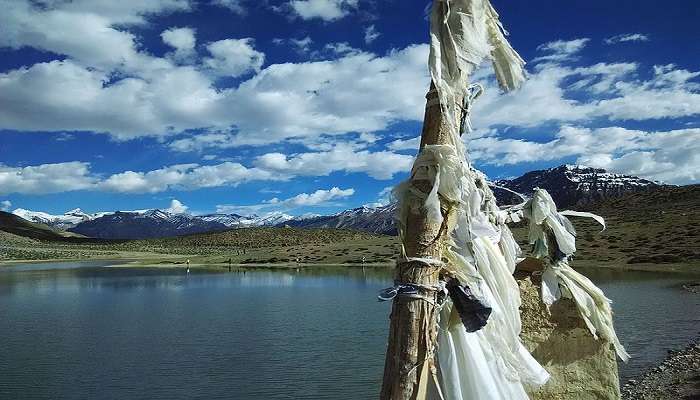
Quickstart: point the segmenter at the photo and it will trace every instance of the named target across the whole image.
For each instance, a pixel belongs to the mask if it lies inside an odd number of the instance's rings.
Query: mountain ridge
[[[295,217],[279,212],[261,216],[217,213],[202,215],[179,214],[157,209],[147,210],[104,212],[89,214],[78,208],[67,212],[61,216],[21,209],[17,209],[12,213],[28,220],[87,236],[106,239],[142,239],[221,231],[235,228],[285,226],[300,228],[332,228],[351,229],[374,233],[395,235],[397,231],[395,221],[396,203],[377,207],[359,207],[328,215]],[[545,189],[552,195],[559,209],[574,208],[582,209],[593,203],[635,192],[666,186],[672,186],[628,175],[611,173],[599,168],[567,164],[547,169],[531,171],[513,179],[498,180],[494,182],[493,190],[500,205],[517,203],[523,200],[507,190],[529,195],[536,186]]]

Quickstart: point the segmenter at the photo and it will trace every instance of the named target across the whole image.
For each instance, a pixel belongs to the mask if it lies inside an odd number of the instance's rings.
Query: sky
[[[59,214],[78,207],[87,212],[160,208],[175,212],[260,214],[283,212],[294,215],[332,213],[348,208],[386,204],[391,187],[406,178],[417,149],[429,79],[427,68],[429,1],[419,0],[0,0],[0,191],[0,211],[22,208]],[[674,184],[699,183],[700,170],[700,4],[695,0],[671,0],[660,6],[656,0],[516,1],[493,0],[512,44],[527,62],[528,80],[519,91],[501,94],[488,64],[471,77],[487,88],[472,109],[473,131],[466,140],[472,162],[493,180],[518,176],[527,171],[571,163],[582,164]]]

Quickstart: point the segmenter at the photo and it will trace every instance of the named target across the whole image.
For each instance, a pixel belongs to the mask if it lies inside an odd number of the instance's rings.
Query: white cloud
[[[184,152],[201,151],[210,148],[218,148],[220,149],[238,146],[233,135],[226,133],[202,133],[170,142],[168,146],[173,150],[180,152]]]
[[[418,136],[413,138],[407,139],[398,139],[388,143],[386,147],[393,151],[410,150],[417,151],[420,145],[421,136]]]
[[[639,121],[668,118],[686,117],[700,114],[700,86],[696,81],[700,75],[700,71],[689,71],[673,65],[655,66],[653,77],[642,81],[636,77],[644,72],[638,63],[601,63],[573,68],[560,64],[567,59],[563,58],[558,61],[547,60],[536,64],[533,72],[519,91],[501,95],[493,78],[488,79],[485,94],[475,103],[472,118],[473,126],[480,128],[489,128],[502,126],[535,127],[550,122],[588,122],[600,118],[616,121],[632,120]],[[580,48],[580,44],[559,44],[550,47],[568,49]],[[583,91],[587,96],[570,96],[572,90]]]
[[[319,189],[312,193],[302,193],[275,204],[283,204],[292,207],[317,206],[328,202],[334,200],[345,198],[352,196],[355,192],[354,188],[342,189],[334,187],[328,190]]]
[[[124,171],[105,177],[90,171],[90,164],[82,162],[73,162],[22,167],[9,167],[0,164],[0,194],[18,193],[27,194],[58,193],[79,190],[100,191],[124,193],[157,193],[169,190],[194,190],[214,187],[233,186],[252,181],[283,181],[302,176],[326,176],[334,172],[357,173],[364,173],[376,179],[390,179],[397,173],[408,171],[413,157],[385,151],[372,152],[368,150],[357,150],[353,144],[340,144],[327,151],[294,154],[290,156],[280,153],[267,153],[253,159],[253,166],[249,167],[237,162],[228,161],[213,165],[187,164],[172,165],[149,171]]]
[[[310,193],[301,193],[289,198],[282,200],[275,198],[265,201],[259,204],[247,205],[233,205],[229,204],[217,205],[216,209],[218,213],[235,213],[246,214],[264,212],[269,213],[274,211],[278,212],[291,210],[303,207],[312,207],[332,205],[334,201],[346,198],[352,196],[355,192],[354,188],[341,189],[337,187],[333,187],[330,189],[320,189]]]
[[[91,188],[95,182],[95,178],[89,175],[89,163],[79,162],[67,162],[65,163],[49,164],[21,167],[10,167],[0,164],[0,194],[17,193],[38,194],[54,193]]]
[[[259,180],[276,180],[285,179],[285,176],[277,176],[257,168],[248,168],[239,163],[228,162],[215,165],[209,165],[187,164],[170,166],[146,172],[127,171],[113,175],[96,185],[95,189],[106,191],[111,191],[123,193],[156,193],[171,189],[180,190],[193,190],[203,188],[226,186],[235,186],[248,181]]]
[[[428,52],[428,46],[419,45],[392,52],[381,58],[370,53],[352,54],[331,61],[323,61],[294,64],[277,64],[267,67],[253,78],[245,82],[234,92],[228,93],[226,102],[231,105],[224,108],[228,118],[235,120],[240,131],[237,136],[238,142],[251,144],[276,142],[291,137],[311,137],[323,134],[335,135],[350,132],[372,132],[386,128],[393,121],[422,119],[425,92],[429,81],[425,64]]]
[[[214,42],[207,45],[207,49],[213,57],[206,58],[203,63],[218,75],[236,77],[251,72],[256,72],[260,70],[265,58],[264,54],[258,51],[253,48],[253,39],[249,38],[242,39],[227,39]]]
[[[300,52],[305,53],[310,51],[313,40],[308,36],[305,37],[300,39],[291,38],[290,37],[289,42],[295,46]]]
[[[193,55],[196,43],[195,30],[188,27],[184,27],[182,28],[170,28],[162,32],[161,35],[163,42],[175,49],[175,56],[178,58],[185,58]]]
[[[4,201],[0,201],[0,211],[8,211],[12,205],[12,203],[8,200],[2,200]]]
[[[164,211],[174,214],[182,214],[186,213],[189,207],[185,205],[177,199],[173,199],[172,201],[171,199],[170,207],[166,208]]]
[[[394,187],[392,186],[385,187],[378,193],[376,201],[371,203],[365,204],[363,205],[366,207],[374,208],[388,205],[392,200],[391,198]]]
[[[145,16],[190,8],[187,1],[154,0],[148,1],[127,0],[116,2],[80,0],[69,2],[50,2],[41,7],[34,2],[18,0],[2,3],[3,11],[0,15],[0,47],[20,48],[28,46],[70,57],[74,61],[86,66],[108,70],[114,69],[142,73],[167,66],[167,62],[139,51],[135,35],[123,29],[126,24],[145,24]]]
[[[612,44],[624,42],[645,42],[650,40],[648,35],[637,33],[630,34],[622,34],[614,36],[604,39],[605,44]]]
[[[0,73],[0,129],[35,131],[66,131],[77,136],[86,131],[109,134],[121,141],[143,136],[168,136],[162,141],[176,151],[200,151],[204,149],[292,142],[304,144],[315,152],[264,155],[253,161],[254,168],[236,164],[259,180],[262,172],[284,177],[322,175],[338,171],[366,173],[382,180],[410,167],[410,157],[389,152],[369,152],[362,139],[336,147],[333,137],[358,133],[373,135],[398,121],[422,121],[425,91],[429,80],[425,64],[429,47],[416,45],[378,55],[354,49],[347,43],[332,43],[324,50],[331,60],[270,65],[263,69],[264,54],[255,49],[250,39],[228,39],[208,44],[210,56],[178,66],[172,57],[158,58],[141,49],[138,36],[128,30],[135,24],[145,25],[150,16],[189,8],[189,1],[169,0],[102,2],[95,1],[51,2],[44,7],[32,6],[38,3],[20,0],[6,3],[0,16],[0,45],[12,48],[31,47],[66,56],[62,61],[45,62]],[[492,78],[482,74],[488,89],[475,105],[472,124],[483,130],[501,132],[503,127],[537,128],[550,123],[583,126],[590,123],[636,121],[690,117],[700,115],[700,72],[672,65],[655,66],[650,78],[647,68],[635,62],[572,64],[589,40],[584,38],[555,41],[539,46],[541,56],[533,59],[530,78],[520,91],[501,96]],[[185,177],[195,176],[199,166],[180,171],[155,173],[127,171],[104,179],[88,172],[84,177],[100,190],[146,190],[151,179],[155,180],[154,192],[175,187],[199,187]],[[295,0],[285,4],[303,19],[337,20],[358,7],[358,0]],[[659,150],[630,149],[594,156],[599,162],[626,168],[633,152],[638,161]],[[163,39],[176,50],[196,52],[195,34],[175,28],[163,33]],[[236,87],[216,88],[219,76],[241,76],[256,73]],[[418,141],[399,140],[388,143],[388,150],[408,149]],[[272,160],[291,169],[289,173],[256,166]],[[499,143],[515,147],[532,146],[532,142],[511,137]],[[313,42],[306,36],[293,45],[304,51]],[[645,40],[638,33],[615,38],[619,41]],[[218,0],[217,5],[241,5],[237,0]],[[163,183],[156,178],[161,175],[181,177]],[[364,32],[370,40],[376,30],[371,26]],[[30,186],[20,187],[14,179],[15,190],[34,190]],[[579,152],[576,157],[594,157],[593,153]],[[666,161],[655,160],[662,171]],[[486,135],[483,143],[497,137]],[[348,154],[339,154],[342,147]]]
[[[381,34],[376,30],[375,25],[371,25],[366,28],[365,27],[364,36],[364,40],[366,44],[369,44],[375,41]]]
[[[358,0],[291,0],[288,4],[293,12],[302,19],[307,20],[318,18],[327,21],[331,21],[339,19],[349,14],[352,10],[357,8]]]
[[[361,54],[362,50],[353,47],[347,42],[335,42],[333,43],[329,43],[324,46],[324,50],[328,51],[335,55],[354,55]]]
[[[677,184],[693,183],[700,180],[700,128],[652,132],[626,129],[621,127],[610,127],[593,129],[569,126],[564,126],[557,133],[554,139],[544,142],[536,142],[523,139],[506,139],[495,136],[485,136],[469,141],[470,156],[481,163],[496,165],[506,165],[530,162],[555,161],[570,157],[577,157],[578,163],[604,168],[609,170]]]
[[[540,56],[532,60],[532,62],[541,62],[545,61],[550,62],[562,62],[562,61],[574,59],[576,53],[583,49],[590,39],[586,38],[579,38],[581,39],[567,40],[569,41],[560,40],[549,42],[541,45],[536,49],[551,54]]]
[[[246,14],[246,9],[243,5],[244,0],[212,0],[212,4],[220,6],[228,9],[234,13],[242,15]]]
[[[343,171],[349,173],[365,173],[373,178],[381,180],[391,179],[395,174],[408,171],[413,161],[413,157],[385,151],[373,152],[367,150],[355,151],[342,144],[329,151],[304,153],[289,156],[281,153],[268,153],[256,158],[253,164],[258,168],[276,173],[287,174],[302,176],[324,176],[337,171]]]

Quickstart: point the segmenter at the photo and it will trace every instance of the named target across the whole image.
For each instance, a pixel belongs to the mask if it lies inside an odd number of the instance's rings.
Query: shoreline
[[[699,336],[682,350],[668,350],[669,355],[656,365],[649,368],[638,377],[629,380],[622,386],[622,400],[661,400],[694,399],[700,398],[700,338]]]
[[[145,267],[166,268],[178,268],[186,266],[186,259],[191,258],[197,259],[198,255],[170,257],[158,255],[138,257],[131,254],[125,254],[123,258],[117,257],[66,258],[50,259],[28,259],[6,260],[0,261],[0,268],[13,265],[70,262],[85,262],[96,261],[115,262],[114,267],[127,268],[141,268]],[[574,262],[573,269],[602,269],[614,271],[663,272],[677,274],[700,275],[700,265],[693,264],[603,264],[584,262]],[[231,267],[242,268],[284,269],[305,268],[320,266],[351,267],[363,267],[362,263],[358,262],[348,263],[297,263],[291,262],[281,263],[249,262],[247,263],[231,263]],[[228,269],[229,263],[211,263],[191,262],[190,268]],[[393,267],[395,262],[383,263],[364,263],[364,267]]]

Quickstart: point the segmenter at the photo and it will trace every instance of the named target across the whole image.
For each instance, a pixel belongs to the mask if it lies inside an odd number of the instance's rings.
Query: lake
[[[298,272],[260,271],[185,274],[184,269],[164,269],[100,268],[105,262],[28,264],[15,267],[0,267],[0,399],[376,399],[383,369],[390,304],[376,302],[376,292],[392,280],[386,269],[314,268]],[[616,325],[620,338],[634,358],[620,369],[624,379],[666,356],[666,349],[682,347],[699,332],[700,296],[680,290],[676,286],[691,279],[677,275],[605,271],[584,271],[615,301]]]

